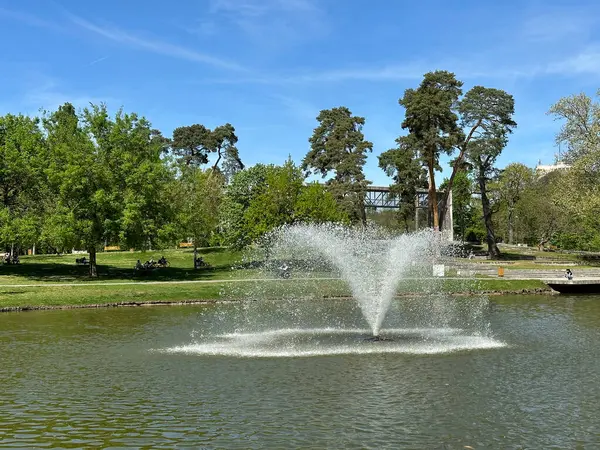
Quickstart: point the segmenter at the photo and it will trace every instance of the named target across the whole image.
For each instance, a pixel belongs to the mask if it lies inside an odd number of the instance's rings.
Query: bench
[[[121,250],[120,246],[105,246],[104,249],[104,251],[119,251]]]
[[[191,248],[195,245],[192,243],[186,242],[182,242],[180,243],[179,244],[179,248]]]

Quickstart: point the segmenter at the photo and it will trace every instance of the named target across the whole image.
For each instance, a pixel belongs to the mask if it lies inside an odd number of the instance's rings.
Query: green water
[[[357,329],[366,327],[352,302],[302,302],[279,305],[223,305],[29,312],[0,314],[0,448],[385,448],[462,449],[467,445],[477,449],[600,449],[600,297],[494,297],[470,315],[470,303],[435,313],[417,303],[393,304],[387,326],[396,329],[393,342],[371,343],[363,340],[369,333],[358,330],[339,335],[332,331],[298,336],[261,335],[237,345],[227,333],[297,327]],[[411,326],[455,327],[463,320],[475,348],[452,351],[454,335],[410,334]],[[333,354],[300,358],[306,349],[337,349]],[[480,345],[481,332],[498,345],[494,349]]]

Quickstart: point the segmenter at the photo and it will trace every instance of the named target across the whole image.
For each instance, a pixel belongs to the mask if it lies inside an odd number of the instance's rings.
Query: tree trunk
[[[488,247],[488,251],[490,259],[498,259],[500,255],[500,252],[497,246],[492,223],[492,211],[487,193],[485,177],[485,174],[480,174],[478,182],[479,182],[480,191],[482,203],[483,215],[486,231],[486,239]]]
[[[88,251],[89,253],[89,276],[94,278],[98,277],[96,261],[96,250],[95,246],[91,246]]]
[[[32,255],[36,255],[36,245],[34,242],[32,250]]]
[[[428,165],[429,179],[429,206],[432,213],[433,225],[434,231],[439,231],[439,213],[438,208],[437,195],[434,174],[434,170],[433,161],[430,161],[430,164]]]
[[[513,219],[514,214],[512,208],[509,208],[508,213],[508,243],[512,245],[513,243],[514,232]]]
[[[196,267],[197,253],[197,248],[195,240],[194,242],[194,251],[193,255],[194,269],[198,268]]]

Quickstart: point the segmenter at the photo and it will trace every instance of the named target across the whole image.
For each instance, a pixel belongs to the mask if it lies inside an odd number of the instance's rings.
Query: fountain
[[[322,259],[329,263],[348,284],[375,338],[379,337],[381,327],[398,284],[410,271],[412,276],[422,277],[423,273],[415,268],[430,267],[434,250],[432,234],[429,230],[392,237],[378,227],[352,228],[330,225],[296,225],[279,228],[267,238],[269,255],[274,260],[289,259],[308,261],[305,266],[312,267]]]
[[[219,317],[204,324],[202,332],[196,333],[193,344],[171,347],[167,352],[254,357],[278,357],[378,353],[399,353],[428,354],[478,348],[495,348],[505,345],[491,338],[484,315],[488,304],[485,298],[462,299],[458,301],[443,293],[441,279],[433,277],[432,266],[441,249],[430,230],[395,236],[377,227],[351,228],[328,224],[283,226],[268,235],[247,255],[251,262],[261,261],[259,273],[249,290],[244,291],[246,283],[231,283],[238,289],[233,297],[257,300],[236,302]],[[329,299],[322,301],[324,290],[337,282],[349,288],[354,301]],[[400,284],[421,294],[393,302]],[[291,277],[280,277],[282,264],[290,267]],[[223,333],[224,323],[231,322],[233,316],[236,320],[226,326],[234,328],[233,332]],[[305,296],[317,301],[303,301]],[[387,328],[383,323],[391,322]]]

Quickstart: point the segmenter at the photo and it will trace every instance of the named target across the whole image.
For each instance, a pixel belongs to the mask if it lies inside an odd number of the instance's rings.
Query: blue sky
[[[551,163],[557,150],[553,139],[559,124],[545,114],[551,104],[563,96],[583,92],[593,95],[600,86],[600,3],[590,0],[581,1],[401,0],[194,0],[163,1],[107,0],[100,2],[33,0],[0,0],[0,38],[4,44],[0,59],[0,112],[36,114],[40,108],[52,109],[68,100],[78,106],[105,101],[113,111],[120,107],[143,114],[168,137],[175,127],[199,122],[211,128],[229,121],[238,130],[240,155],[247,164],[266,162],[281,163],[290,155],[299,163],[307,150],[319,110],[344,105],[365,119],[364,136],[375,144],[364,171],[373,184],[389,184],[389,180],[377,166],[377,155],[393,146],[404,114],[398,102],[405,89],[418,86],[424,73],[436,69],[452,70],[465,84],[465,91],[476,84],[503,89],[515,96],[518,127],[498,162],[499,167],[518,161],[533,167],[537,162]]]

